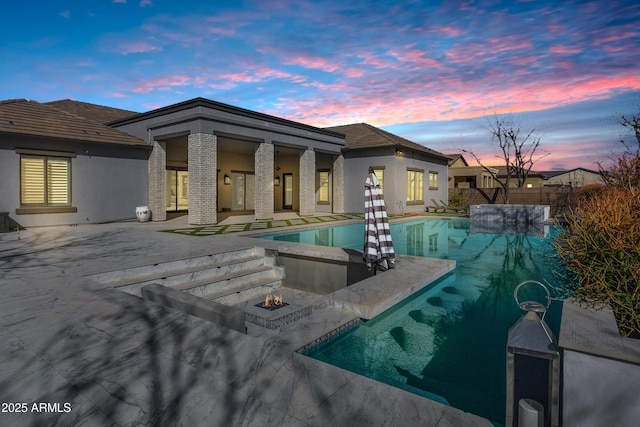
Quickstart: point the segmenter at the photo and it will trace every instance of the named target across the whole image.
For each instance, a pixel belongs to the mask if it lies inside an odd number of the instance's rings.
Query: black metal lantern
[[[514,297],[520,309],[527,313],[509,329],[507,348],[507,371],[506,426],[529,427],[555,427],[559,425],[559,399],[560,355],[556,338],[544,320],[547,311],[551,303],[550,293],[546,286],[538,281],[528,280],[518,284],[514,290]],[[545,289],[547,300],[546,305],[535,301],[519,302],[518,292],[523,285],[538,285]]]

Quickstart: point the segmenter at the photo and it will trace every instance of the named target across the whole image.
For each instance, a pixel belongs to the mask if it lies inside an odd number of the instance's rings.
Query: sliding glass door
[[[188,190],[189,182],[188,171],[180,170],[166,170],[166,211],[183,211],[188,209]]]
[[[232,210],[255,210],[255,175],[252,173],[232,172]]]

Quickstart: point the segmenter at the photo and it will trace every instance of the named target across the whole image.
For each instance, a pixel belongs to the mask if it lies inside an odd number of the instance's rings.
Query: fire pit
[[[269,329],[276,329],[308,316],[312,313],[312,299],[305,292],[286,288],[286,297],[288,302],[284,302],[282,290],[275,294],[274,291],[269,291],[264,299],[257,303],[254,301],[247,301],[241,306],[245,312],[245,320],[250,323]]]
[[[258,307],[271,311],[274,311],[280,308],[290,305],[283,301],[282,294],[274,296],[270,291],[267,295],[264,301],[254,305]]]

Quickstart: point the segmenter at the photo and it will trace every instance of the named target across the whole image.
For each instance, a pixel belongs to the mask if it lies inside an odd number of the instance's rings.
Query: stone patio
[[[492,426],[487,420],[303,356],[295,351],[359,317],[363,312],[376,313],[414,287],[423,278],[412,268],[400,268],[404,262],[412,266],[415,260],[398,257],[398,269],[377,275],[379,283],[407,283],[405,288],[393,291],[392,299],[381,298],[375,287],[351,290],[316,303],[310,315],[265,334],[242,334],[111,288],[83,277],[94,272],[194,255],[216,249],[273,244],[238,234],[195,238],[157,231],[188,227],[184,218],[164,223],[124,223],[38,228],[22,230],[19,241],[15,233],[0,234],[0,341],[0,402],[21,404],[0,415],[0,425],[183,425],[302,426],[351,425]],[[313,248],[338,258],[337,248]]]

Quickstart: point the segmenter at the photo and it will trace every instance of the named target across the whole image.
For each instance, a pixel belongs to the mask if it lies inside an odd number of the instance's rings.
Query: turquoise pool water
[[[555,249],[551,238],[561,230],[551,227],[546,236],[515,234],[476,233],[467,221],[424,220],[415,222],[391,224],[391,232],[396,253],[457,260],[456,270],[373,319],[358,324],[306,351],[308,356],[484,417],[499,425],[504,423],[506,392],[506,345],[508,330],[522,315],[513,298],[513,289],[520,281],[533,279],[550,285],[555,298],[545,319],[557,336],[559,328],[563,295],[568,293],[567,273]],[[364,228],[361,223],[342,226],[269,236],[264,238],[362,250]],[[522,299],[542,299],[537,286],[522,289]]]

